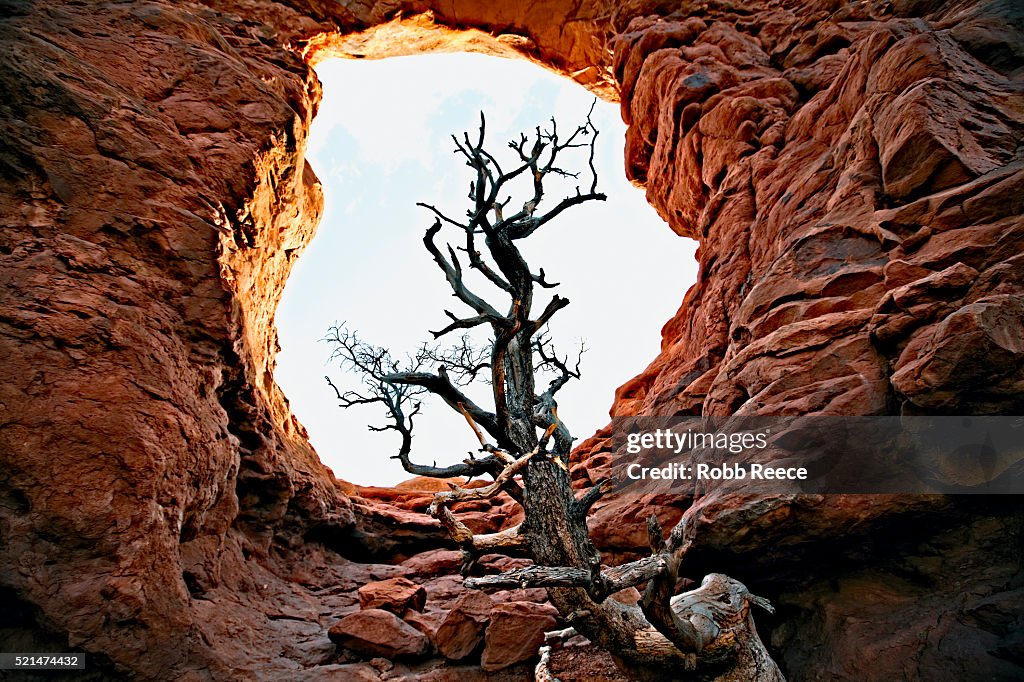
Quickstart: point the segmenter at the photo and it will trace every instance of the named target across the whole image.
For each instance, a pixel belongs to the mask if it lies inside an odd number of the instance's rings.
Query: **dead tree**
[[[555,122],[509,143],[513,160],[507,171],[485,146],[485,119],[481,113],[478,135],[452,136],[456,152],[472,170],[466,217],[457,220],[430,204],[419,204],[435,216],[422,241],[467,313],[445,312],[447,323],[432,334],[435,340],[460,330],[463,339],[450,349],[426,344],[406,360],[395,359],[388,350],[368,344],[343,326],[331,328],[328,337],[341,364],[363,376],[363,390],[337,392],[341,406],[381,404],[390,421],[371,430],[396,432],[401,440],[396,457],[409,474],[441,478],[466,477],[466,481],[436,495],[430,510],[464,553],[466,570],[480,554],[498,552],[526,554],[535,565],[498,575],[466,578],[466,586],[482,589],[544,586],[567,625],[613,654],[636,674],[645,671],[658,679],[783,680],[782,675],[756,634],[750,605],[772,608],[737,581],[716,573],[706,577],[700,588],[678,596],[674,591],[691,537],[682,522],[665,537],[655,518],[649,524],[651,556],[619,566],[605,566],[587,531],[588,511],[607,488],[604,482],[576,496],[571,486],[567,465],[574,438],[558,415],[556,395],[567,382],[579,378],[579,362],[557,353],[546,332],[548,322],[570,302],[556,293],[541,306],[534,299],[539,290],[555,288],[542,269],[533,272],[517,245],[574,206],[607,198],[598,191],[594,157],[597,131],[589,118],[563,138]],[[413,424],[424,393],[435,395],[463,417],[479,441],[479,452],[452,466],[422,465],[412,461]],[[524,522],[497,533],[475,535],[450,509],[457,502],[492,497],[506,492],[524,508]],[[544,212],[545,181],[557,177],[582,184]],[[630,586],[645,586],[641,603],[630,607],[607,597]],[[463,389],[476,380],[489,382],[491,405],[478,405]],[[475,292],[467,278],[470,273],[504,300],[494,303]],[[587,169],[577,174],[559,166],[570,153],[584,156]],[[489,333],[486,345],[474,346],[467,333],[481,327]],[[509,209],[514,188],[526,188],[526,201],[517,209]],[[457,235],[457,246],[437,241],[443,231]],[[466,487],[470,478],[490,478],[484,487]],[[538,376],[551,375],[546,387],[538,387]]]

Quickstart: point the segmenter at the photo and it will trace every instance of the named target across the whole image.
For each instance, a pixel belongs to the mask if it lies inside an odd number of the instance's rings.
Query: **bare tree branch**
[[[450,324],[438,331],[430,331],[435,339],[439,338],[457,329],[471,329],[489,322],[490,318],[484,315],[480,315],[469,318],[460,318],[449,311],[445,309],[445,313],[452,321]]]
[[[569,300],[565,298],[561,297],[556,294],[549,302],[541,314],[533,324],[533,331],[535,333],[544,327],[557,312],[565,307],[569,304]]]
[[[523,221],[517,224],[517,229],[510,231],[510,237],[517,240],[525,238],[531,235],[543,226],[571,207],[593,200],[603,201],[607,199],[606,194],[591,192],[586,194],[578,194],[564,199],[546,214],[539,218],[530,218],[522,220],[524,216],[517,214],[517,218]]]
[[[354,369],[362,375],[363,392],[349,391],[343,392],[326,376],[326,381],[333,390],[342,407],[380,404],[392,421],[384,426],[370,427],[373,431],[395,431],[401,436],[399,451],[394,457],[400,461],[407,472],[413,475],[446,478],[461,476],[471,477],[500,470],[504,463],[493,454],[479,459],[468,459],[459,464],[443,467],[417,464],[411,461],[413,420],[421,408],[417,397],[430,389],[412,382],[407,383],[397,382],[389,378],[394,374],[426,375],[419,371],[429,359],[425,354],[418,354],[407,361],[404,372],[395,372],[404,367],[385,350],[365,342],[342,325],[333,325],[325,338],[333,346],[332,357],[340,361],[343,367]],[[469,406],[464,409],[478,411],[483,423],[494,426],[493,417],[476,406],[448,381],[450,396],[457,401],[462,397]],[[440,381],[447,381],[446,374],[441,367],[442,374],[435,377]]]
[[[459,386],[465,386],[474,382],[482,371],[489,368],[490,349],[473,343],[469,336],[464,334],[458,343],[444,349],[424,344],[417,353],[433,366],[438,367],[445,367],[453,382]]]
[[[531,458],[538,454],[539,448],[528,453],[509,463],[505,467],[489,486],[477,488],[463,488],[454,486],[450,492],[440,492],[436,494],[428,511],[433,515],[442,506],[446,507],[456,502],[485,499],[492,497],[500,492],[505,484],[510,481],[517,473],[523,469]]]
[[[381,405],[391,421],[371,430],[397,432],[402,440],[395,456],[407,472],[417,475],[467,479],[435,495],[429,510],[463,552],[463,573],[467,575],[480,554],[494,551],[528,555],[535,564],[498,575],[466,578],[465,585],[483,589],[546,587],[550,599],[573,629],[648,676],[696,670],[695,677],[782,682],[781,674],[757,636],[749,605],[772,608],[767,601],[750,593],[742,583],[714,573],[706,577],[700,588],[677,596],[674,591],[695,530],[683,519],[666,538],[655,517],[649,523],[650,557],[608,568],[588,534],[586,516],[598,499],[615,485],[604,479],[576,498],[567,464],[574,438],[558,414],[557,393],[571,380],[581,378],[582,343],[574,360],[558,354],[545,329],[569,300],[555,294],[537,314],[534,309],[535,288],[555,288],[542,267],[534,274],[517,244],[573,207],[607,198],[598,191],[595,152],[598,133],[591,120],[592,106],[584,122],[564,135],[555,120],[509,142],[513,160],[507,172],[486,147],[486,121],[482,113],[476,134],[453,135],[454,150],[472,172],[467,195],[470,205],[461,222],[432,204],[419,203],[435,216],[422,241],[455,295],[472,313],[444,312],[449,322],[433,334],[435,340],[459,329],[467,333],[449,349],[425,344],[404,360],[395,360],[387,350],[367,344],[338,324],[328,334],[333,359],[362,377],[362,387],[347,391],[326,379],[341,406]],[[420,465],[411,461],[413,425],[425,395],[435,395],[463,417],[479,443],[479,453],[450,466]],[[524,508],[524,522],[501,532],[477,535],[452,511],[462,502],[494,498],[507,494]],[[645,587],[639,608],[607,599],[616,592],[631,586]],[[551,177],[560,185],[577,182],[576,190],[550,207],[545,205]],[[489,376],[491,406],[470,399],[472,384]],[[488,344],[477,347],[467,332],[489,327]],[[574,155],[585,155],[587,169],[577,172],[566,162]],[[546,649],[537,668],[538,679],[550,679]],[[543,392],[536,386],[540,377],[553,375]],[[486,475],[492,480],[471,485],[471,479]]]
[[[577,501],[575,512],[576,517],[585,523],[587,515],[594,504],[612,487],[612,483],[610,479],[601,479],[583,494]]]
[[[534,671],[534,678],[535,682],[561,682],[549,671],[550,661],[550,656],[551,648],[548,644],[543,644],[538,651],[539,659]]]
[[[463,282],[461,267],[449,247],[450,254],[453,262],[447,261],[434,243],[434,238],[441,228],[440,218],[425,234],[423,241],[427,249],[444,273],[455,295],[479,314],[487,317],[496,323],[505,320],[490,304],[470,291]]]
[[[675,592],[675,587],[678,577],[681,555],[673,550],[667,552],[657,517],[652,515],[648,522],[648,532],[654,554],[663,558],[665,570],[648,583],[641,602],[641,609],[649,621],[674,644],[684,652],[700,652],[707,642],[701,633],[687,620],[679,617],[671,607],[670,601]]]
[[[533,275],[534,282],[544,288],[552,288],[556,287],[560,285],[559,283],[552,283],[547,281],[545,273],[544,268],[540,268],[538,275]]]
[[[509,589],[533,587],[581,587],[587,590],[593,600],[599,603],[616,592],[645,583],[665,570],[663,558],[652,556],[602,571],[600,580],[595,581],[590,571],[586,569],[567,567],[552,567],[535,565],[513,570],[500,574],[465,579],[464,584],[468,587],[476,589]]]
[[[446,369],[442,366],[438,370],[437,374],[422,372],[396,372],[385,375],[381,379],[390,384],[422,387],[443,400],[451,407],[458,412],[466,411],[481,426],[503,447],[508,447],[506,435],[497,422],[495,415],[480,408],[449,379]]]

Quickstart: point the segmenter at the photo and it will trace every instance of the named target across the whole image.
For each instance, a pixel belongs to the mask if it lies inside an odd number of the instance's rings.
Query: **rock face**
[[[418,514],[422,500],[389,498],[342,485],[320,464],[274,382],[274,310],[291,266],[313,234],[322,203],[320,185],[302,155],[320,90],[309,63],[336,54],[376,57],[441,49],[468,49],[529,58],[620,102],[627,124],[626,170],[675,232],[699,240],[700,277],[664,329],[661,355],[617,393],[612,414],[828,414],[1020,413],[1024,405],[1024,158],[1024,13],[1015,2],[912,0],[749,2],[578,1],[355,4],[265,0],[98,2],[3,0],[0,7],[0,351],[0,598],[9,606],[0,637],[23,650],[84,650],[105,674],[143,679],[288,678],[298,672],[373,676],[368,664],[336,663],[326,629],[358,606],[358,586],[403,575],[423,582],[429,598],[450,606],[461,595],[456,582],[435,575],[454,557],[412,555],[446,544],[440,527]],[[858,498],[735,500],[711,492],[696,500],[652,500],[596,509],[595,534],[613,554],[643,551],[645,533],[622,522],[655,513],[669,524],[685,511],[699,528],[688,574],[725,570],[781,605],[777,616],[760,627],[792,679],[1019,679],[1022,675],[1021,512],[998,500]],[[579,447],[572,476],[580,487],[594,481],[608,462],[607,432]],[[414,642],[424,635],[391,614],[379,611]],[[478,511],[481,528],[501,524],[496,515]],[[377,558],[407,560],[404,566],[367,563]]]
[[[617,396],[616,413],[721,414],[783,413],[882,414],[914,411],[1020,413],[1024,358],[1017,343],[1024,319],[1013,300],[1019,291],[1021,247],[1020,144],[1024,116],[1015,72],[985,61],[985,54],[1005,48],[1006,34],[989,32],[999,8],[995,5],[933,16],[931,24],[893,15],[879,21],[876,8],[867,3],[840,11],[802,35],[800,15],[778,9],[758,15],[756,33],[737,15],[731,23],[696,17],[634,19],[615,42],[615,72],[621,81],[624,117],[630,125],[626,151],[628,176],[647,185],[648,198],[675,231],[700,240],[701,278],[665,331],[662,356]],[[966,32],[988,42],[985,49],[962,41]],[[977,352],[962,352],[969,339]]]
[[[700,278],[663,332],[662,352],[643,374],[619,389],[612,414],[1020,414],[1022,402],[1024,316],[1020,307],[1024,252],[1024,187],[1021,11],[1002,4],[895,3],[889,12],[880,4],[863,3],[806,15],[809,6],[755,10],[748,15],[725,7],[706,16],[684,11],[633,19],[615,39],[614,72],[622,87],[622,112],[627,123],[626,174],[646,187],[649,200],[677,233],[699,239]],[[784,670],[799,680],[829,671],[827,677],[876,679],[1020,676],[1020,660],[1006,653],[1021,634],[1006,616],[987,625],[970,615],[984,603],[1021,604],[1020,565],[994,546],[1014,543],[1022,518],[1007,500],[898,499],[736,500],[710,491],[685,510],[697,530],[691,575],[710,569],[730,572],[785,606],[765,625]],[[619,518],[672,517],[672,499],[607,503],[594,518],[615,552],[642,545],[616,522]],[[607,466],[608,441],[600,436],[578,449],[580,484],[598,479]],[[960,537],[976,553],[992,548],[984,563],[956,569],[948,536]],[[899,633],[935,631],[932,641],[913,646]],[[883,651],[914,650],[913,674],[901,659]],[[840,624],[847,617],[870,625],[851,627]],[[940,642],[963,642],[956,652]]]

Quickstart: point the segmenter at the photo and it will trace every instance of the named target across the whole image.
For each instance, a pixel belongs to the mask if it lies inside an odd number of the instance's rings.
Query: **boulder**
[[[369,583],[360,587],[358,591],[360,605],[361,609],[380,609],[392,612],[400,616],[410,610],[419,611],[423,610],[427,598],[426,590],[421,586],[404,577],[396,577],[390,579]]]
[[[436,631],[446,615],[445,610],[431,610],[420,612],[411,610],[406,612],[402,619],[409,624],[433,640]]]
[[[424,578],[429,578],[444,574],[452,574],[458,572],[463,560],[462,552],[457,550],[437,549],[414,555],[402,562],[402,566],[408,569],[411,573]]]
[[[483,643],[485,630],[490,619],[490,613],[493,607],[493,602],[486,594],[479,592],[470,592],[459,599],[434,633],[434,639],[440,653],[450,660],[459,660],[467,657]]]
[[[421,632],[392,613],[381,609],[368,609],[347,616],[332,626],[328,633],[329,637],[336,645],[367,657],[404,658],[412,658],[424,656],[430,652],[431,646],[429,639]]]
[[[509,602],[495,605],[490,614],[490,621],[485,634],[485,646],[480,666],[486,671],[491,672],[503,669],[536,656],[543,641],[545,632],[554,628],[557,622],[552,613],[552,607],[528,602]]]

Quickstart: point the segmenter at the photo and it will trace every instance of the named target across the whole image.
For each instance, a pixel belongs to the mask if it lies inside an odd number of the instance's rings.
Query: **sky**
[[[367,427],[388,422],[378,405],[341,409],[323,376],[328,375],[342,388],[357,386],[358,378],[330,363],[331,346],[322,340],[331,324],[344,322],[368,342],[388,347],[398,356],[413,351],[447,321],[442,310],[464,313],[421,241],[433,218],[415,202],[432,203],[455,217],[465,215],[470,170],[454,153],[450,134],[476,130],[481,109],[487,117],[489,150],[511,154],[506,142],[555,116],[562,130],[575,128],[595,99],[583,88],[527,62],[470,54],[446,54],[391,58],[378,61],[331,59],[316,67],[325,94],[310,134],[307,159],[323,183],[326,208],[316,236],[296,263],[275,317],[282,347],[274,374],[323,462],[341,479],[364,485],[393,485],[410,477],[392,457],[398,450],[398,434],[370,432]],[[558,395],[559,416],[581,441],[606,424],[616,388],[643,370],[659,353],[661,326],[672,317],[696,277],[695,242],[676,236],[625,178],[623,168],[624,131],[618,105],[597,101],[592,118],[599,131],[595,163],[607,202],[589,202],[568,211],[519,244],[534,270],[544,267],[548,280],[562,283],[556,290],[541,290],[534,308],[539,312],[553,291],[572,302],[551,321],[552,338],[563,355],[585,342],[582,381],[569,383]],[[427,400],[415,426],[412,459],[418,463],[446,465],[463,459],[478,446],[464,419],[438,400]],[[573,184],[558,191],[552,185],[538,212],[576,190]],[[469,394],[487,409],[488,386]],[[510,207],[527,199],[514,197]]]

